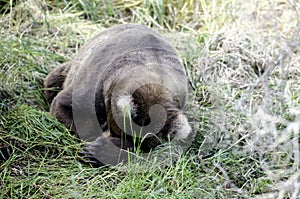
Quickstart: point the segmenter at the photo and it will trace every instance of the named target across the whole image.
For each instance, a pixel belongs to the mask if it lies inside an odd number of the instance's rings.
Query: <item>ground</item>
[[[0,140],[0,198],[195,198],[300,198],[300,192],[300,83],[300,5],[298,0],[251,1],[247,2],[240,0],[217,0],[213,1],[199,0],[176,1],[166,0],[134,0],[119,1],[84,0],[62,1],[34,0],[17,1],[1,0],[0,15]],[[67,129],[48,113],[49,107],[43,96],[43,80],[52,69],[71,59],[88,40],[108,27],[129,22],[143,24],[159,32],[175,46],[186,68],[190,84],[189,102],[186,110],[193,128],[197,135],[194,141],[184,153],[176,152],[166,160],[167,164],[149,161],[137,162],[132,164],[95,168],[84,162],[81,153],[83,142],[70,133]]]

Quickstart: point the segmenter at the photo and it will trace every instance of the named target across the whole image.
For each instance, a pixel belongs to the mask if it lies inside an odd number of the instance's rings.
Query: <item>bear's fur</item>
[[[71,61],[61,65],[52,71],[45,79],[45,97],[51,105],[50,113],[72,130],[76,132],[81,138],[92,142],[89,147],[93,154],[100,154],[108,157],[113,156],[114,150],[109,151],[108,143],[112,143],[118,147],[131,150],[139,143],[142,151],[146,152],[163,142],[174,138],[183,140],[191,137],[191,129],[186,118],[182,112],[186,102],[187,94],[187,80],[184,68],[179,59],[173,47],[158,34],[145,26],[133,24],[119,25],[108,29],[95,37],[79,51],[78,55]],[[135,133],[143,132],[143,136],[134,137],[130,129],[132,123],[136,124],[134,128]],[[156,109],[151,109],[152,105],[161,105]],[[129,113],[130,117],[123,116]],[[147,124],[151,128],[147,130]],[[149,136],[151,132],[155,135]],[[98,131],[105,132],[102,134]]]

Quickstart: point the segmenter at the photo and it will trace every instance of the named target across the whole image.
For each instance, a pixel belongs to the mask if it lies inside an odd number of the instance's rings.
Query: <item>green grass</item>
[[[0,156],[0,198],[176,198],[299,198],[300,192],[299,180],[300,158],[299,146],[300,120],[300,40],[299,16],[300,6],[296,1],[285,2],[277,0],[252,3],[243,1],[223,0],[208,1],[204,0],[136,0],[111,0],[34,1],[30,0],[14,3],[8,0],[2,0],[0,5],[4,5],[0,11]],[[95,168],[84,162],[80,153],[84,144],[80,140],[48,113],[49,107],[43,96],[43,80],[53,68],[71,59],[88,40],[108,27],[118,24],[131,22],[144,24],[160,32],[175,46],[186,67],[191,86],[188,111],[193,129],[198,135],[186,153],[175,157],[167,167],[154,162],[141,161],[125,165]]]

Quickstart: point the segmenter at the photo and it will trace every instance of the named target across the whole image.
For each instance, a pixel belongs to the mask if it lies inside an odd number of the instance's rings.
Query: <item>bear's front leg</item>
[[[113,165],[115,165],[122,162],[126,163],[131,160],[132,160],[133,157],[131,152],[133,151],[134,146],[132,142],[127,140],[124,140],[118,137],[111,137],[109,132],[107,131],[106,131],[94,141],[88,144],[88,146],[84,149],[86,150],[86,154],[85,158],[89,159],[89,163],[93,164],[94,166]]]

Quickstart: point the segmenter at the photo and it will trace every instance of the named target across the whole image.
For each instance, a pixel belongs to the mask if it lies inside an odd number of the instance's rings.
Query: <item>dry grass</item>
[[[299,5],[296,1],[261,2],[257,0],[256,4],[250,3],[244,3],[237,6],[239,8],[236,13],[237,21],[225,26],[207,39],[199,57],[195,64],[197,68],[198,85],[205,85],[207,100],[211,102],[213,111],[209,113],[209,118],[213,125],[211,129],[218,129],[207,135],[209,141],[217,142],[217,148],[232,149],[234,154],[238,155],[248,153],[257,160],[266,176],[274,183],[270,193],[256,196],[256,198],[298,198],[300,194],[299,173],[300,156],[299,139],[300,126],[299,87],[300,50]]]

